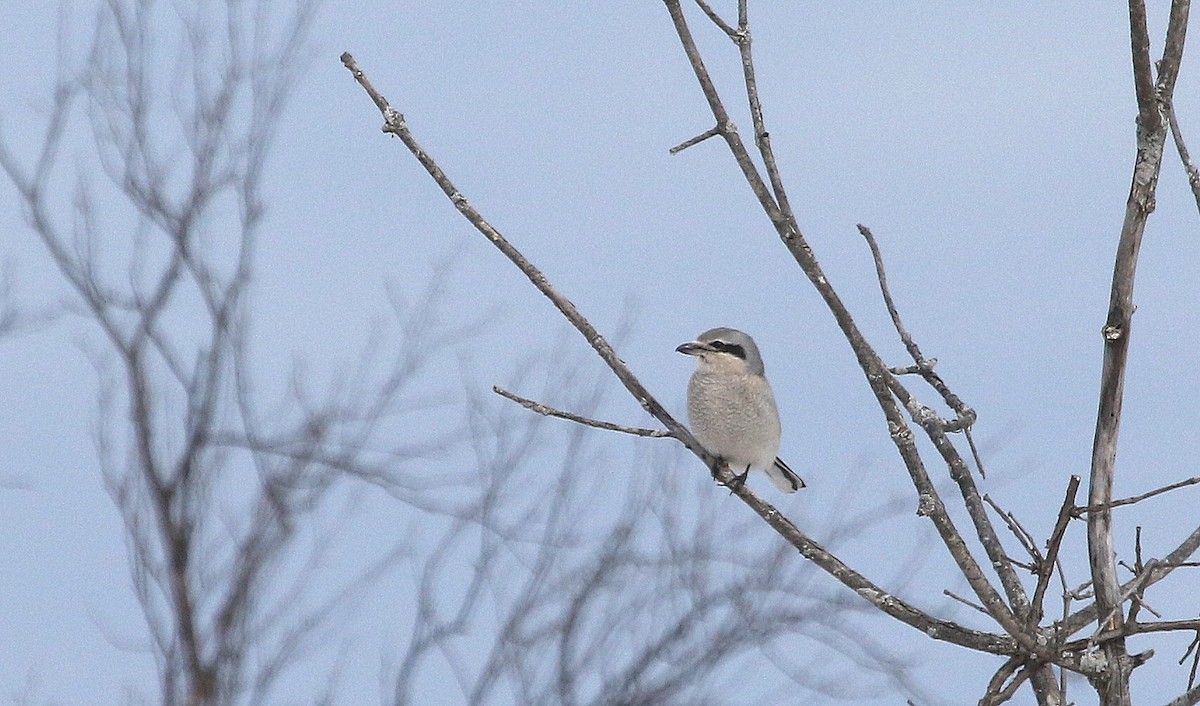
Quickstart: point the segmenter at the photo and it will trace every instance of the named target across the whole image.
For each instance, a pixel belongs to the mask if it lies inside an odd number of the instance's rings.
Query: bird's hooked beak
[[[679,345],[676,349],[677,352],[687,355],[697,355],[703,352],[710,352],[714,349],[710,345],[696,341],[692,341]]]

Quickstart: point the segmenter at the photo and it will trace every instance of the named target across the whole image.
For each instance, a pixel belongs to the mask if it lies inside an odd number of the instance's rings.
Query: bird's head
[[[764,375],[764,368],[760,354],[752,338],[743,332],[729,328],[721,327],[708,330],[698,336],[696,340],[682,344],[676,348],[677,352],[697,357],[700,367],[711,366],[715,368],[744,371],[759,375]]]

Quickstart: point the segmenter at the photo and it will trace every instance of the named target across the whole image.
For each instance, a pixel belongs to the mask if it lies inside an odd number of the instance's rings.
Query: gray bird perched
[[[804,481],[777,457],[780,446],[781,426],[774,395],[765,376],[761,356],[752,338],[739,330],[721,327],[705,331],[696,340],[677,346],[677,352],[697,357],[697,368],[690,380],[687,393],[688,415],[691,432],[709,452],[725,460],[738,477],[738,482],[743,483],[751,468],[762,469],[781,492],[792,493],[805,486]]]

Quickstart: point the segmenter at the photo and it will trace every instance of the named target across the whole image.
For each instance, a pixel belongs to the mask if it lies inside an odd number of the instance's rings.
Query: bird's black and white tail
[[[786,493],[792,493],[806,486],[803,480],[784,462],[777,457],[772,467],[766,470],[767,475],[777,488]]]

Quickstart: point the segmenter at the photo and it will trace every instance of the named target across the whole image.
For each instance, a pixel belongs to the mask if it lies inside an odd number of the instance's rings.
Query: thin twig
[[[1074,508],[1071,513],[1075,518],[1080,518],[1085,514],[1133,504],[1170,491],[1193,485],[1200,484],[1200,476],[1179,481],[1147,492],[1139,495],[1094,505]]]
[[[755,141],[777,204],[787,223],[793,227],[794,234],[799,235],[799,228],[788,198],[781,174],[771,146],[769,133],[766,128],[764,115],[758,90],[752,50],[753,38],[749,26],[747,0],[739,0],[739,22],[737,34],[731,35],[738,47],[743,71],[743,77]]]
[[[999,515],[1011,532],[1033,560],[1035,566],[1040,565],[1043,561],[1042,555],[1037,548],[1033,536],[1020,523],[1012,513],[1004,510],[988,495],[984,495],[983,500],[991,506],[995,512]]]
[[[1077,640],[1064,644],[1065,649],[1078,649],[1104,640],[1141,634],[1169,632],[1193,632],[1200,629],[1200,619],[1144,622],[1132,622],[1124,624],[1114,630],[1106,631],[1095,636],[1091,636],[1085,639]]]
[[[709,5],[705,0],[695,0],[696,3],[709,19],[732,39],[737,41],[738,31],[722,19]]]
[[[1055,555],[1055,566],[1061,589],[1062,618],[1060,622],[1064,621],[1069,616],[1073,595],[1069,589],[1067,581],[1060,556]],[[1066,691],[1066,669],[1060,665],[1058,681],[1063,703],[1068,703]],[[1061,641],[1063,636],[1056,623],[1054,627],[1056,640]]]
[[[951,391],[948,386],[933,369],[936,362],[926,359],[911,335],[903,324],[889,287],[881,250],[876,239],[870,229],[861,223],[856,227],[867,243],[871,253],[876,270],[877,278],[885,305],[894,327],[902,342],[914,362],[916,370],[930,386],[934,388],[947,404],[956,414],[960,423],[965,427],[971,427],[977,416],[976,412]]]
[[[1157,567],[1157,560],[1152,560],[1145,564],[1143,573],[1137,575],[1134,579],[1124,586],[1110,610],[1099,622],[1099,626],[1088,640],[1090,645],[1095,645],[1107,634],[1124,634],[1119,620],[1124,602],[1145,588],[1144,585]],[[1133,625],[1142,625],[1139,623],[1131,623]]]
[[[1166,110],[1173,141],[1184,168],[1188,176],[1188,181],[1196,201],[1198,210],[1200,210],[1200,171],[1192,160],[1181,133],[1176,116],[1173,101],[1166,104]]]
[[[1144,590],[1134,592],[1131,598],[1131,606],[1125,622],[1136,623],[1140,611],[1143,607],[1157,618],[1161,619],[1162,615],[1145,603],[1143,598]],[[1142,527],[1138,525],[1135,529],[1135,562],[1133,567],[1129,567],[1123,562],[1119,562],[1124,566],[1135,576],[1141,575],[1145,569],[1145,564],[1143,560],[1142,543]]]
[[[1005,559],[1017,567],[1025,570],[1032,574],[1036,574],[1037,568],[1035,563],[1023,561],[1017,559],[1009,555],[1006,555]]]
[[[1200,526],[1198,526],[1158,563],[1154,571],[1147,571],[1143,590],[1167,577],[1177,568],[1196,564],[1187,560],[1200,548]],[[1068,616],[1057,625],[1063,635],[1071,635],[1083,629],[1098,618],[1098,611],[1095,601]],[[1129,586],[1132,581],[1123,587]]]
[[[669,154],[677,154],[712,137],[722,134],[722,126],[714,126],[714,127],[684,142],[669,149]]]
[[[541,415],[560,418],[578,423],[586,426],[638,436],[660,438],[673,436],[668,431],[631,427],[584,417],[576,414],[556,409],[510,392],[498,386],[493,386],[493,392],[519,404],[524,407]]]
[[[680,5],[680,0],[665,0],[666,7],[671,17],[683,48],[715,120],[719,134],[725,139],[738,165],[756,197],[778,231],[789,230],[791,226],[764,182],[755,164],[749,155],[718,93],[688,26]]]
[[[1071,518],[1076,496],[1081,482],[1080,476],[1072,475],[1069,480],[1063,502],[1061,506],[1054,526],[1046,545],[1047,549],[1044,559],[1039,563],[1037,583],[1032,597],[1029,625],[1031,629],[1039,623],[1044,614],[1043,600],[1057,562],[1060,548],[1068,525]]]
[[[1193,640],[1188,646],[1184,654],[1178,662],[1181,666],[1190,654],[1192,657],[1192,664],[1189,673],[1189,678],[1187,684],[1187,688],[1191,689],[1194,685],[1198,667],[1200,667],[1200,629],[1198,629]]]
[[[950,598],[963,604],[985,615],[989,615],[988,611],[978,604],[956,594],[948,589],[944,589],[943,594]]]
[[[974,438],[972,428],[974,424],[962,426],[962,430],[968,442],[968,445],[981,478],[987,479],[986,470]],[[953,431],[952,427],[953,423],[947,425],[947,431]]]

